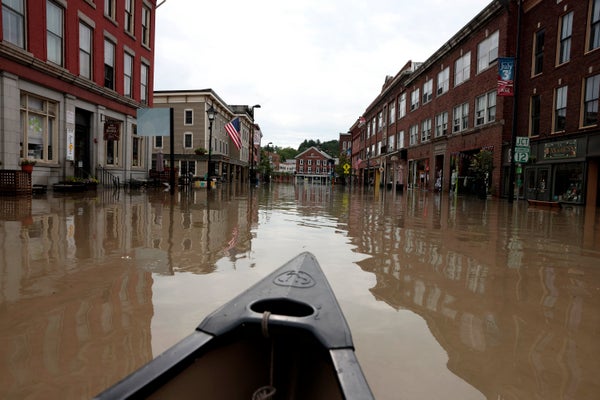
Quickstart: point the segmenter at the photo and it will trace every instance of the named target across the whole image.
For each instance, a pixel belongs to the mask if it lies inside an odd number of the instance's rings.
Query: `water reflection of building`
[[[0,261],[0,342],[3,349],[0,359],[0,398],[30,398],[44,393],[43,398],[89,398],[152,358],[150,323],[153,314],[152,299],[152,279],[149,273],[120,262],[97,262],[93,257],[77,263],[78,253],[69,251],[75,242],[71,220],[49,210],[44,215],[35,217],[29,225],[19,228],[18,223],[3,222],[0,226],[0,241],[3,255]],[[85,204],[74,203],[69,206],[74,211]]]
[[[520,214],[511,210],[502,202],[468,202],[469,212],[462,212],[446,201],[436,204],[431,196],[414,196],[401,197],[397,202],[351,202],[348,232],[361,253],[371,254],[371,258],[358,263],[363,269],[376,274],[377,284],[371,291],[375,297],[395,308],[411,310],[424,318],[436,339],[447,352],[449,369],[478,389],[488,398],[516,399],[531,398],[593,398],[598,389],[595,377],[599,364],[590,354],[599,354],[600,345],[595,338],[600,321],[600,299],[589,279],[598,282],[594,258],[574,265],[568,254],[583,244],[581,229],[575,229],[583,215],[582,210],[574,209],[558,215],[547,212],[526,211]],[[511,233],[511,223],[516,217],[522,230]]]
[[[9,208],[20,210],[13,216],[0,214],[0,346],[5,349],[0,356],[0,398],[28,398],[44,392],[44,398],[89,398],[153,358],[151,324],[154,312],[152,298],[153,273],[173,274],[173,270],[207,274],[224,255],[233,258],[250,247],[250,231],[257,205],[248,199],[248,193],[230,187],[210,193],[210,198],[205,191],[178,192],[175,197],[166,192],[131,192],[124,195],[105,190],[89,195],[20,200],[7,203]]]

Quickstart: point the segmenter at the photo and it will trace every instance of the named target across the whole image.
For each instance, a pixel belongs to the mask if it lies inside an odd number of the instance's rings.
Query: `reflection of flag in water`
[[[226,125],[225,124],[225,128],[232,140],[234,144],[238,150],[242,147],[242,144],[240,134],[240,124],[239,117],[236,117]]]
[[[239,231],[237,226],[233,228],[232,233],[232,237],[230,241],[228,241],[228,245],[226,249],[225,250],[227,251],[232,249],[237,243],[238,235]]]

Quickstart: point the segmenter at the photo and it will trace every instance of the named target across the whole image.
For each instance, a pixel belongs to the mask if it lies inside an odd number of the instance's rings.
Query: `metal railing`
[[[120,186],[120,178],[114,175],[109,171],[102,166],[103,165],[98,165],[96,169],[97,171],[97,177],[99,181],[104,187],[108,187],[119,188]]]

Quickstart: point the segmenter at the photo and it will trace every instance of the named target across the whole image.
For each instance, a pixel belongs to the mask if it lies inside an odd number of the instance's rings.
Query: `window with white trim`
[[[431,138],[432,120],[429,118],[423,121],[422,120],[421,129],[421,141],[422,143],[430,140]]]
[[[142,63],[140,69],[141,67],[140,82],[140,102],[145,105],[148,105],[148,82],[149,70],[149,66],[143,63]]]
[[[104,44],[104,87],[114,90],[115,86],[115,44],[109,40],[105,39]]]
[[[567,98],[568,86],[564,86],[556,89],[555,92],[554,122],[554,132],[564,131],[566,126],[567,104]]]
[[[417,88],[413,90],[411,94],[411,101],[410,110],[412,111],[418,108],[419,106],[420,90],[421,89]]]
[[[184,112],[184,125],[191,126],[189,125],[193,125],[193,110],[191,109],[185,109]]]
[[[462,131],[468,128],[468,121],[469,107],[468,103],[464,103],[455,107],[454,106],[453,115],[453,133]]]
[[[56,162],[58,155],[56,151],[58,144],[57,125],[58,107],[58,103],[24,93],[22,92],[20,106],[21,122],[20,126],[22,127],[21,138],[22,145],[21,152],[21,158],[32,158],[39,161],[52,162]]]
[[[448,91],[449,89],[449,71],[450,73],[449,67],[446,67],[446,68],[439,72],[437,78],[437,92],[436,92],[438,96]]]
[[[479,126],[487,123],[495,121],[496,101],[496,90],[487,93],[483,95],[477,97],[475,101],[475,126]]]
[[[543,72],[544,45],[545,39],[545,30],[541,29],[535,33],[534,42],[534,48],[533,63],[532,67],[533,69],[532,74],[537,75]]]
[[[410,145],[415,145],[418,143],[418,139],[419,129],[418,124],[416,124],[411,126],[410,125],[409,131]]]
[[[433,79],[428,79],[423,85],[423,91],[422,104],[425,104],[431,101],[433,92]]]
[[[570,12],[561,17],[560,28],[560,36],[558,56],[558,64],[562,64],[570,60],[573,18],[574,13]]]
[[[125,31],[132,35],[134,34],[134,11],[135,9],[134,4],[134,0],[125,0],[125,10],[124,19],[125,19],[124,23],[124,27]]]
[[[24,0],[4,0],[2,3],[2,18],[3,40],[11,43],[14,45],[24,49],[25,47],[25,9]]]
[[[46,17],[47,59],[57,65],[63,66],[64,28],[64,9],[53,2],[49,0],[46,3]]]
[[[585,84],[584,103],[583,107],[584,111],[583,116],[583,126],[598,125],[598,112],[600,92],[600,74],[585,78]]]
[[[446,111],[436,115],[435,120],[436,121],[435,136],[436,138],[439,137],[446,135],[448,132],[448,112]]]
[[[454,86],[457,86],[468,80],[470,77],[470,69],[471,53],[469,52],[456,60],[455,65]]]
[[[115,6],[116,0],[104,0],[104,15],[109,18],[113,20],[115,20],[116,14],[116,8]]]
[[[142,15],[141,20],[142,24],[142,36],[141,40],[142,44],[149,48],[150,44],[150,31],[151,15],[151,11],[146,5],[142,5]]]
[[[395,101],[389,105],[389,123],[390,125],[394,123],[395,121],[395,111],[396,113]]]
[[[84,23],[80,21],[79,24],[79,75],[83,77],[88,79],[92,79],[92,70],[91,66],[92,62],[92,31],[91,27]]]
[[[183,142],[183,147],[186,149],[191,149],[193,146],[193,134],[190,132],[186,132],[184,133]]]
[[[406,92],[405,92],[400,95],[398,102],[398,119],[399,119],[403,118],[406,114],[406,105],[407,107],[406,100]]]
[[[600,47],[600,0],[591,0],[591,8],[589,28],[590,29],[589,36],[588,51],[590,51]]]
[[[500,31],[496,31],[489,36],[478,44],[478,60],[477,73],[481,72],[486,69],[495,62],[498,58],[499,32]]]
[[[124,56],[124,96],[129,97],[133,97],[133,69],[134,57],[125,51]]]

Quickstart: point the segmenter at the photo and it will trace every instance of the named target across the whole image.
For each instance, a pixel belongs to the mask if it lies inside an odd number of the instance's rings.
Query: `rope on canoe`
[[[254,392],[252,396],[252,400],[267,400],[273,398],[276,392],[274,385],[273,387],[274,373],[274,344],[272,340],[271,342],[270,367],[270,385],[263,386],[259,388]],[[269,311],[264,311],[261,323],[261,328],[263,336],[268,339],[269,337],[269,333],[268,328],[269,318],[271,314]]]

